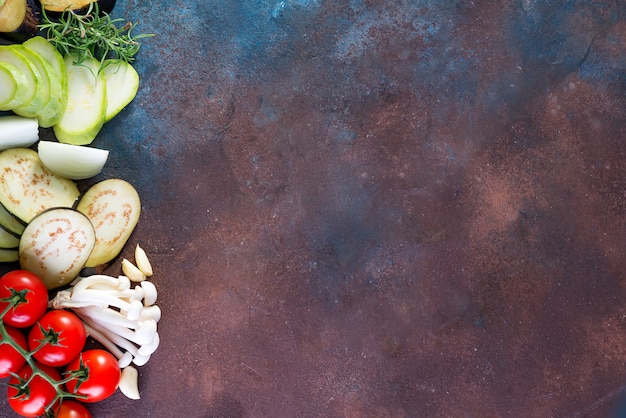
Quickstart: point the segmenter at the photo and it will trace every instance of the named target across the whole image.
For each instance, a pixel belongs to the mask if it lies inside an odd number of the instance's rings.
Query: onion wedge
[[[65,178],[74,180],[85,179],[95,176],[101,172],[108,158],[109,150],[100,149],[86,146],[74,145],[50,141],[40,141],[38,145],[38,153],[42,162],[49,170],[58,175]]]
[[[21,268],[32,272],[40,277],[48,289],[54,289],[66,285],[76,278],[88,259],[95,245],[95,231],[89,219],[81,213],[70,208],[54,208],[45,211],[33,218],[23,232],[19,245],[19,260]]]
[[[29,147],[39,140],[39,126],[37,118],[29,118],[13,115],[0,117],[0,150],[18,147]]]

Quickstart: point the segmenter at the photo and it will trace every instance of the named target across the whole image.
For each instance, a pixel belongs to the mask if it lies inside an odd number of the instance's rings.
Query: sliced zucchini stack
[[[51,127],[60,121],[66,109],[68,85],[65,64],[63,57],[50,42],[40,36],[35,36],[22,44],[0,45],[0,78],[7,87],[0,96],[0,110],[13,112],[18,115],[38,119],[39,125],[44,128]]]

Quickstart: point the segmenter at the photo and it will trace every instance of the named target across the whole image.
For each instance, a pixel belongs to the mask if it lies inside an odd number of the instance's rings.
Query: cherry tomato
[[[34,353],[35,359],[44,364],[55,367],[66,365],[80,354],[86,342],[86,333],[85,328],[80,318],[72,312],[67,310],[53,310],[44,314],[42,318],[31,328],[28,338],[29,349],[33,351],[39,347],[45,340],[45,344]]]
[[[19,380],[14,376],[10,379],[7,391],[9,404],[15,412],[24,417],[37,417],[44,414],[46,407],[52,402],[56,395],[56,391],[53,386],[40,376],[35,376],[29,384],[28,395],[24,394],[18,395],[18,389],[10,385],[19,384]],[[60,380],[60,375],[57,370],[48,366],[41,364],[37,364],[38,367],[52,378],[56,380]],[[30,365],[26,365],[16,374],[23,379],[28,379],[32,373]]]
[[[36,275],[25,270],[15,270],[7,273],[0,278],[0,299],[16,297],[15,292],[22,294],[24,300],[13,308],[9,310],[2,319],[4,323],[19,328],[24,328],[32,325],[46,312],[48,301],[48,291],[42,280]],[[6,301],[0,301],[0,311],[4,311],[10,302]]]
[[[78,379],[72,379],[66,383],[67,390],[72,393],[86,395],[87,399],[79,399],[80,401],[89,403],[99,401],[107,398],[113,394],[117,389],[121,373],[117,360],[112,354],[107,351],[100,349],[91,349],[83,352],[67,366],[66,372],[86,370],[86,378],[77,387]]]
[[[2,343],[0,346],[0,378],[8,377],[12,373],[16,373],[23,367],[26,362],[23,356],[10,345],[6,343]],[[28,351],[26,336],[18,329],[8,325],[4,325],[8,334],[19,346]]]
[[[87,407],[79,402],[71,400],[63,400],[60,406],[56,412],[56,418],[93,418]]]

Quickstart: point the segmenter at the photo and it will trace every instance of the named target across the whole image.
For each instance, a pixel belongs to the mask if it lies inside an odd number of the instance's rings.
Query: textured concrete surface
[[[626,3],[619,1],[458,1],[440,0],[360,1],[284,0],[201,1],[119,0],[113,15],[140,22],[136,32],[154,32],[156,37],[144,42],[136,65],[142,80],[136,100],[104,129],[94,145],[113,150],[104,177],[120,176],[135,183],[145,203],[141,222],[130,243],[140,242],[152,257],[162,310],[161,347],[140,373],[141,401],[129,401],[120,395],[92,407],[95,417],[616,417],[626,393],[625,161],[626,115]]]

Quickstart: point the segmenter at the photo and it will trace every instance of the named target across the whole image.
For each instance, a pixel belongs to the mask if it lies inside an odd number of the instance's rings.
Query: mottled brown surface
[[[152,257],[163,317],[159,325],[162,344],[147,366],[140,368],[140,402],[117,396],[92,408],[96,417],[613,417],[626,394],[625,174],[626,100],[626,7],[619,1],[452,1],[348,2],[294,1],[192,2],[118,2],[116,13],[141,21],[140,30],[157,32],[157,37],[145,42],[137,67],[142,78],[141,92],[131,106],[104,130],[96,145],[113,149],[106,176],[121,176],[136,184],[144,202],[142,220],[130,243],[140,242]]]

